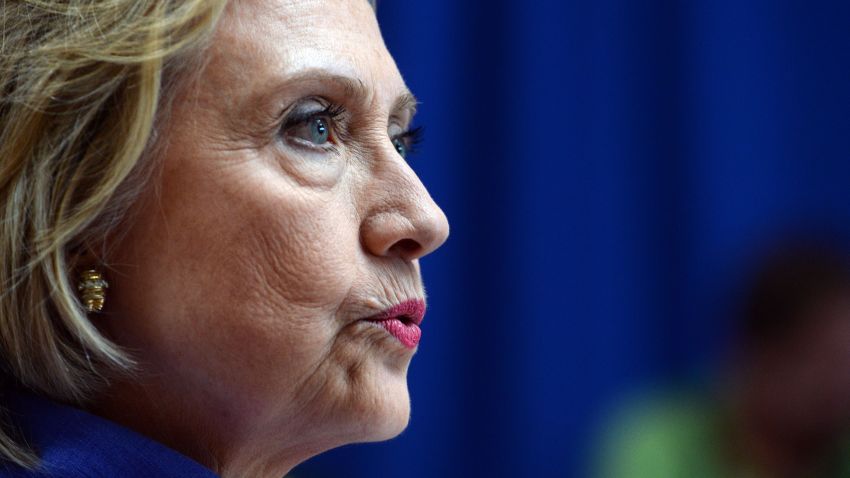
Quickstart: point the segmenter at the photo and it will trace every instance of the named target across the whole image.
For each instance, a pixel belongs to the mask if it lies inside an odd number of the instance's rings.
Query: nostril
[[[390,247],[389,252],[393,255],[405,258],[418,255],[418,254],[422,247],[418,242],[412,239],[403,239],[398,241]]]

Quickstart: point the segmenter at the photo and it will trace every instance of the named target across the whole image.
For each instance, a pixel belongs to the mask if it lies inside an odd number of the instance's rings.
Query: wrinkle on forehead
[[[311,70],[325,70],[340,76],[361,79],[369,89],[381,89],[388,107],[407,90],[394,62],[384,44],[374,12],[366,0],[233,0],[229,5],[216,39],[218,53],[228,69],[245,84],[268,84]]]
[[[365,0],[232,0],[229,4],[224,19],[236,22],[245,34],[247,29],[265,28],[266,34],[275,29],[287,29],[287,34],[331,32],[352,34],[383,46],[383,41],[374,12]],[[353,46],[361,49],[370,43],[361,43]],[[337,44],[338,49],[346,46]]]

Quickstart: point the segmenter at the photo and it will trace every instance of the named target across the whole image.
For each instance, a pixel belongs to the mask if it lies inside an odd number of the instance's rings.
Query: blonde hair
[[[146,183],[151,169],[148,158],[166,105],[167,91],[189,58],[195,58],[206,43],[227,0],[0,0],[0,215],[0,366],[5,379],[57,400],[79,403],[104,384],[109,373],[132,370],[132,359],[99,332],[86,315],[75,293],[75,255],[101,240],[123,220]],[[14,428],[7,424],[0,426],[0,458],[28,467],[37,464],[36,455],[17,439]]]

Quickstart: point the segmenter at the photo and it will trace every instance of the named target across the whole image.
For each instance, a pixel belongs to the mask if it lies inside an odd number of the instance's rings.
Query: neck
[[[156,441],[202,464],[223,478],[279,478],[289,473],[294,467],[312,457],[338,445],[330,436],[325,439],[303,440],[316,433],[300,422],[283,425],[290,440],[281,440],[279,434],[275,437],[265,437],[253,431],[241,429],[237,423],[227,423],[228,412],[223,410],[218,413],[209,409],[209,405],[187,404],[177,407],[173,405],[179,399],[150,392],[145,388],[128,382],[113,387],[88,408],[90,412],[110,420]],[[204,416],[219,416],[220,422],[212,426],[203,421]],[[194,416],[191,410],[202,410],[201,416]],[[170,401],[169,407],[159,406]],[[183,410],[175,414],[174,410]]]

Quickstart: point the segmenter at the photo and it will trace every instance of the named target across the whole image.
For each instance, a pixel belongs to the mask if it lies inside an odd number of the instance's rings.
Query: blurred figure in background
[[[739,307],[740,339],[731,363],[709,393],[682,393],[632,407],[608,429],[608,436],[599,458],[598,478],[812,478],[850,477],[850,264],[844,251],[822,241],[795,241],[774,249],[761,262],[743,293]]]

